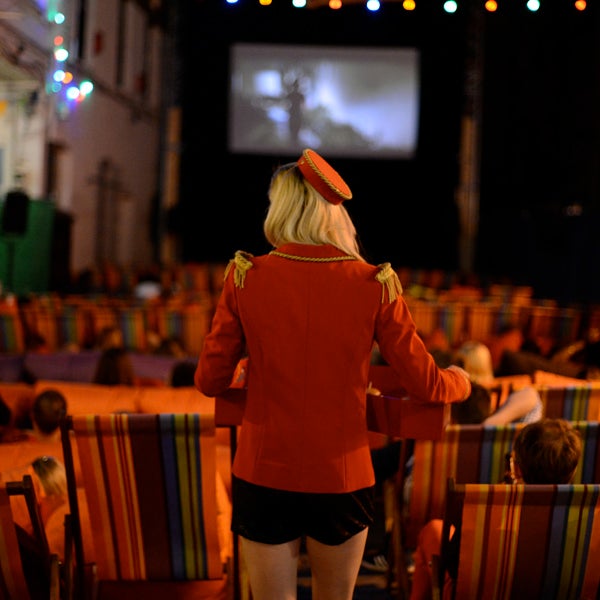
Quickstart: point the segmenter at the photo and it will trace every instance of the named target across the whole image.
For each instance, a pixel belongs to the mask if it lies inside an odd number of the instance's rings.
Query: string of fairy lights
[[[78,80],[70,65],[70,54],[68,45],[70,25],[66,14],[62,9],[62,0],[48,0],[46,11],[46,17],[52,34],[52,57],[46,83],[46,93],[56,96],[56,106],[59,114],[68,114],[74,105],[81,102],[90,95],[94,87],[92,81],[86,78]]]
[[[502,9],[502,4],[508,0],[482,0],[482,6],[485,11],[493,13]],[[460,8],[461,0],[441,0],[440,5],[443,10],[448,13],[456,13]],[[344,4],[356,4],[356,0],[326,0],[326,2],[316,2],[320,5],[328,5],[331,10],[341,9]],[[522,0],[524,8],[531,12],[535,12],[539,11],[542,5],[541,0]],[[418,9],[418,2],[429,2],[432,0],[402,0],[402,6],[405,11],[414,11]],[[371,11],[378,11],[381,7],[382,0],[365,0],[365,7]],[[582,12],[587,9],[587,0],[571,0],[574,10]],[[291,0],[291,4],[297,8],[305,8],[316,3],[309,0]],[[256,0],[261,6],[268,6],[272,4],[274,0]],[[229,4],[237,4],[241,0],[225,0]]]

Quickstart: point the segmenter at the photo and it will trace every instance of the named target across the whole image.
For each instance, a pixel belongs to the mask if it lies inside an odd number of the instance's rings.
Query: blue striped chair
[[[99,600],[142,597],[146,600],[163,598],[225,599],[231,597],[233,577],[222,554],[218,528],[214,413],[192,414],[122,414],[71,416],[62,422],[62,437],[71,509],[73,514],[73,535],[77,597],[85,598],[93,589]],[[85,491],[90,531],[86,534],[78,494],[79,487]],[[75,451],[81,467],[81,481],[76,480],[73,456]]]
[[[527,485],[487,484],[456,484],[451,478],[448,483],[446,511],[444,517],[441,552],[433,561],[434,599],[444,597],[456,600],[525,598],[531,600],[589,600],[597,598],[600,592],[600,484]]]

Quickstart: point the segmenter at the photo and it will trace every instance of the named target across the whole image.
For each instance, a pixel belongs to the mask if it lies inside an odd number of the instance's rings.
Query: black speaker
[[[8,191],[5,198],[1,229],[3,234],[25,235],[27,228],[29,201],[29,197],[25,192],[18,190]]]

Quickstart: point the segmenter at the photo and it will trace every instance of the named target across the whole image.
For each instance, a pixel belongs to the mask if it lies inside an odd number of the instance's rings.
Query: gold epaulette
[[[229,261],[224,272],[224,279],[226,279],[231,268],[235,266],[234,277],[234,284],[236,287],[243,288],[247,271],[254,265],[251,261],[254,255],[243,251],[236,251],[234,258]]]
[[[390,263],[383,263],[378,266],[378,271],[375,279],[382,284],[382,303],[385,303],[385,293],[387,289],[388,302],[392,302],[400,296],[401,296],[403,291],[401,283],[396,272],[392,268]]]

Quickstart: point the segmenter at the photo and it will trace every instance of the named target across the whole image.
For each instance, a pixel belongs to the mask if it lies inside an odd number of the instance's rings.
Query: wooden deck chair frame
[[[557,600],[598,598],[600,586],[600,484],[533,485],[521,484],[456,484],[451,477],[448,481],[446,507],[442,530],[441,553],[433,559],[433,599],[470,600],[475,597],[496,600],[507,598],[552,599]],[[448,573],[453,571],[454,575],[448,579]]]
[[[27,600],[31,598],[22,561],[18,539],[10,503],[10,496],[22,495],[25,500],[31,522],[33,534],[32,538],[39,548],[44,563],[43,568],[49,583],[48,600],[62,600],[62,594],[60,580],[60,571],[61,567],[58,555],[50,552],[31,476],[25,474],[21,480],[4,482],[0,486],[0,599],[5,600]]]
[[[231,598],[231,583],[235,575],[222,563],[217,523],[215,435],[214,414],[122,414],[67,416],[60,422],[71,513],[69,528],[72,535],[74,599],[130,598],[142,594],[146,600],[157,598]],[[84,538],[78,488],[84,489],[89,510],[93,541]],[[82,481],[77,481],[74,465],[74,449],[80,462]]]

